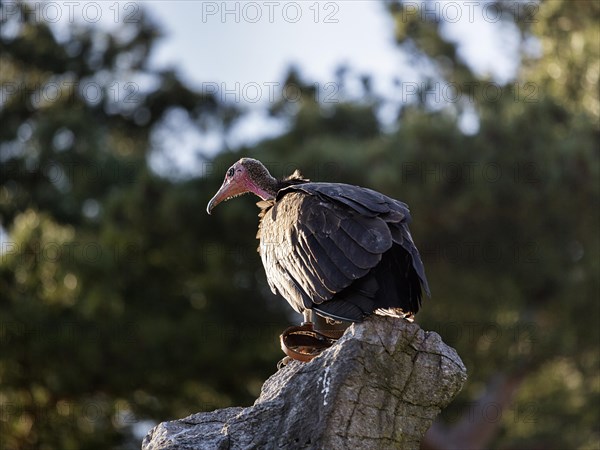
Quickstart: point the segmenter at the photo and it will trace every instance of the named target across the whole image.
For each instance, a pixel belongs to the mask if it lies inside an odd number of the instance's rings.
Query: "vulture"
[[[260,221],[257,237],[260,241],[259,251],[270,288],[275,294],[280,293],[299,314],[310,310],[323,317],[337,321],[359,322],[374,313],[410,318],[419,310],[423,289],[429,297],[430,293],[421,258],[408,228],[411,218],[406,204],[370,189],[342,183],[312,182],[303,178],[298,171],[283,180],[275,179],[259,160],[243,157],[227,170],[223,184],[207,205],[208,214],[220,202],[251,192],[259,197]]]

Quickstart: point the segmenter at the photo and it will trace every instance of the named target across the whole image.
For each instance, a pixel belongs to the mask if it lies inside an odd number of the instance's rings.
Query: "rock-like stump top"
[[[374,316],[359,324],[353,324],[336,344],[309,363],[292,362],[269,378],[264,384],[260,396],[250,408],[239,407],[194,414],[183,419],[161,423],[150,431],[142,445],[142,450],[191,449],[388,449],[392,448],[418,449],[422,438],[436,416],[458,393],[466,380],[466,370],[455,350],[443,343],[436,333],[423,331],[419,326],[401,319]]]

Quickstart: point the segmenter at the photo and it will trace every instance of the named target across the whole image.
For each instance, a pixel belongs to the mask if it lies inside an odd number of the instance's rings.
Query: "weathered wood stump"
[[[455,350],[443,343],[438,334],[424,331],[416,324],[400,319],[374,316],[362,323],[352,325],[335,345],[309,363],[292,362],[269,378],[263,385],[261,394],[252,407],[236,407],[194,414],[183,419],[161,423],[150,431],[142,445],[142,450],[191,449],[388,449],[392,448],[418,449],[423,436],[441,410],[457,395],[466,380],[466,369]]]

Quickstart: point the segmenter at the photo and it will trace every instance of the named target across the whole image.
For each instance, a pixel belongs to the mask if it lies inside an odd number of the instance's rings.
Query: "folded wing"
[[[421,299],[421,285],[429,292],[421,260],[407,226],[411,216],[405,204],[369,189],[343,184],[321,183],[306,183],[288,187],[280,191],[273,206],[264,210],[257,237],[261,240],[259,249],[271,289],[279,293],[300,313],[308,307],[330,317],[358,321],[378,308],[399,307],[416,312]]]

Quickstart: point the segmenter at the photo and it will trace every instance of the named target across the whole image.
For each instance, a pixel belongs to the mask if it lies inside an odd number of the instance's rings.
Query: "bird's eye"
[[[227,175],[229,177],[233,177],[234,173],[234,169],[233,167],[228,170]]]

